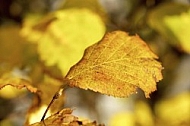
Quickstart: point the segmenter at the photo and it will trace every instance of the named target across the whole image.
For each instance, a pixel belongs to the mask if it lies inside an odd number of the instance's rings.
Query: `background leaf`
[[[7,74],[3,75],[0,79],[0,89],[1,89],[6,86],[9,85],[19,89],[21,89],[25,87],[31,92],[33,93],[37,93],[38,89],[32,86],[30,82],[27,80],[22,78],[11,76],[9,75],[11,74]]]
[[[5,73],[1,76],[0,77],[0,97],[7,98],[9,99],[17,97],[27,91],[25,90],[21,90],[21,89],[25,88],[29,91],[33,93],[38,93],[39,90],[35,87],[32,84],[29,80],[23,77],[16,76],[12,73],[9,72]],[[18,90],[19,88],[20,90]]]
[[[158,58],[138,36],[130,36],[124,32],[120,31],[116,31],[106,35],[101,41],[93,45],[86,49],[83,57],[77,64],[72,67],[66,77],[70,79],[71,83],[69,85],[100,92],[104,94],[120,97],[128,96],[133,93],[136,92],[137,88],[141,88],[145,92],[145,96],[148,97],[150,93],[156,90],[156,82],[162,79],[161,71],[162,67],[160,63],[154,59]]]
[[[190,7],[188,11],[189,12],[184,12],[179,15],[171,16],[167,16],[164,18],[164,22],[167,28],[172,32],[175,37],[177,42],[180,43],[177,45],[181,46],[178,48],[180,48],[186,52],[190,54],[190,37],[189,32],[190,34],[190,29],[186,28],[189,27],[190,27]]]
[[[98,14],[105,23],[108,21],[108,17],[104,9],[100,4],[98,0],[85,0],[85,2],[82,0],[65,0],[65,2],[63,6],[63,9],[74,8],[76,9],[77,8],[81,9],[82,8],[84,9],[85,8],[93,12]]]
[[[190,117],[190,113],[189,115],[190,109],[190,94],[189,92],[185,92],[180,94],[179,95],[163,99],[164,100],[159,101],[155,107],[155,111],[158,118],[159,119],[157,124],[162,125],[169,125],[178,126],[182,125],[186,126],[190,125],[190,120],[189,122]]]
[[[176,47],[188,53],[190,52],[190,47],[189,43],[190,39],[189,34],[190,30],[186,28],[190,26],[190,18],[189,13],[190,7],[188,4],[186,5],[178,3],[173,3],[173,2],[171,3],[165,3],[158,6],[152,10],[149,14],[148,19],[148,23],[151,27],[157,31],[167,39],[169,40],[167,41]]]
[[[83,51],[85,48],[97,41],[100,40],[103,35],[105,31],[105,26],[100,16],[97,14],[87,9],[82,8],[80,9],[68,9],[57,11],[51,14],[44,18],[41,22],[36,25],[33,26],[33,30],[35,31],[31,34],[37,34],[35,35],[31,35],[31,36],[35,36],[31,39],[29,33],[28,35],[29,40],[34,40],[34,37],[39,38],[35,40],[39,42],[37,44],[38,46],[38,51],[40,55],[41,60],[43,60],[47,66],[57,66],[61,71],[64,76],[67,72],[68,72],[69,68],[73,65],[82,57]],[[25,31],[27,32],[28,34],[27,30],[22,30],[22,34],[25,35]],[[41,36],[39,35],[39,31],[41,31]]]

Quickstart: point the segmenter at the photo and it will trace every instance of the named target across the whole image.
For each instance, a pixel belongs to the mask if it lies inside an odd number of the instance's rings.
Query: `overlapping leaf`
[[[31,30],[35,32],[31,32],[29,28],[27,32],[27,28],[23,29],[22,34],[23,35],[27,36],[28,39],[31,40],[37,41],[38,49],[38,51],[42,60],[44,61],[47,66],[56,66],[61,70],[63,75],[64,75],[68,72],[69,68],[77,62],[82,57],[84,49],[91,45],[95,42],[101,39],[105,31],[105,26],[100,16],[97,14],[87,9],[78,9],[74,8],[72,9],[68,9],[57,11],[51,14],[46,17],[36,25],[33,26],[33,30]],[[34,37],[29,37],[32,36]]]
[[[19,31],[20,33],[20,27],[17,25],[13,25],[13,24],[9,26],[2,26],[0,29],[0,78],[5,74],[9,73],[14,71],[14,69],[19,69],[17,70],[21,71],[26,74],[25,68],[34,70],[34,67],[38,65],[38,57],[37,55],[35,46],[29,43],[26,43],[24,39],[20,36]],[[39,73],[37,74],[34,75],[39,77]],[[35,78],[37,82],[37,80],[35,77],[34,80]],[[11,37],[8,36],[11,35]],[[10,76],[9,78],[11,78]]]
[[[162,67],[160,63],[154,59],[158,58],[138,36],[130,36],[124,32],[120,31],[116,31],[106,35],[101,41],[93,45],[86,49],[83,58],[75,65],[71,68],[69,72],[66,76],[70,81],[70,85],[99,92],[105,94],[119,97],[123,97],[128,96],[133,93],[136,92],[137,88],[141,88],[145,92],[145,96],[148,97],[150,93],[156,90],[156,82],[162,79],[161,71]]]
[[[11,76],[8,74],[3,75],[0,79],[0,89],[1,89],[6,86],[9,85],[19,89],[21,89],[25,87],[31,92],[35,93],[39,90],[37,88],[33,87],[29,81],[25,79],[17,77]]]

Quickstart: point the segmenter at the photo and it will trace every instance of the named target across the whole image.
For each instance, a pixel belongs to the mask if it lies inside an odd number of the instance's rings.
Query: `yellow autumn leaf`
[[[37,43],[39,39],[40,39],[43,34],[41,31],[37,30],[34,29],[39,25],[36,26],[36,23],[41,21],[43,16],[41,15],[33,14],[29,14],[25,17],[24,17],[22,25],[23,26],[20,32],[20,35],[25,38],[30,42],[33,43]],[[48,21],[50,20],[52,19],[48,19]]]
[[[188,12],[185,12],[179,15],[171,16],[167,16],[164,18],[164,22],[166,26],[173,34],[177,40],[179,44],[179,45],[182,49],[183,50],[186,52],[190,53],[190,28],[189,30],[190,26],[190,8]]]
[[[112,118],[111,117],[109,126],[134,126],[138,124],[140,126],[154,126],[154,122],[153,117],[154,117],[151,111],[150,106],[146,103],[142,101],[137,101],[134,106],[133,111],[121,112],[114,114]]]
[[[37,93],[38,89],[37,88],[32,86],[31,82],[23,78],[14,76],[9,73],[5,73],[7,74],[3,74],[0,78],[0,91],[1,89],[3,92],[3,88],[7,86],[11,86],[18,89],[26,88],[28,90],[33,93]],[[7,94],[4,95],[7,97],[11,97],[8,95],[10,94],[10,95],[14,93],[11,93]],[[6,89],[6,91],[11,91],[13,90],[11,89]],[[7,93],[9,92],[5,92]],[[2,94],[1,92],[0,94]],[[7,95],[9,96],[6,96]]]
[[[155,8],[149,13],[148,18],[148,23],[153,29],[157,31],[164,37],[168,40],[169,40],[168,42],[181,50],[182,50],[188,53],[190,52],[190,46],[189,42],[190,38],[189,35],[190,29],[189,31],[190,21],[189,15],[190,6],[185,4],[176,3],[172,2],[168,2],[168,3],[161,4]]]
[[[8,85],[7,85],[1,89],[0,92],[0,96],[1,98],[10,99],[15,98],[21,95],[27,91],[24,89],[19,90],[16,88],[12,86]]]
[[[91,10],[93,12],[97,13],[101,18],[104,22],[107,22],[107,18],[108,18],[105,11],[102,6],[101,6],[99,1],[97,0],[84,0],[86,1],[82,0],[65,0],[63,7],[63,9],[74,8],[85,8]]]
[[[68,72],[69,68],[77,62],[82,57],[84,49],[91,45],[95,42],[101,39],[105,32],[105,25],[100,16],[97,14],[87,9],[84,9],[80,8],[76,9],[73,8],[71,9],[60,10],[50,14],[37,24],[33,26],[33,31],[35,32],[32,32],[26,28],[22,30],[22,34],[23,36],[27,36],[28,34],[28,40],[33,40],[37,41],[38,50],[40,57],[45,63],[45,65],[50,66],[57,66],[61,71],[64,76],[67,72]],[[34,35],[29,35],[31,34],[36,34]],[[34,37],[29,37],[32,36]]]
[[[44,120],[44,122],[43,121],[32,124],[29,126],[44,126],[44,123],[45,123],[46,126],[54,126],[52,125],[57,126],[62,126],[70,124],[70,122],[74,121],[75,120],[77,119],[73,117],[75,116],[71,115],[71,114],[73,110],[69,109],[71,108],[66,108],[64,109],[60,111],[59,111],[51,116]],[[63,116],[66,115],[68,116]]]
[[[83,57],[77,64],[72,67],[66,76],[66,78],[70,79],[70,86],[74,86],[82,88],[100,92],[101,93],[118,97],[124,97],[128,96],[133,93],[136,92],[137,88],[141,89],[145,92],[145,96],[148,97],[150,93],[156,90],[156,82],[162,79],[161,71],[162,67],[160,63],[154,59],[158,58],[149,48],[144,41],[137,36],[130,36],[126,33],[121,31],[116,31],[105,35],[105,37],[100,41],[91,46],[86,49]]]
[[[135,117],[133,113],[131,112],[122,112],[114,114],[112,118],[111,117],[110,122],[109,126],[134,126],[135,124]]]
[[[134,112],[135,123],[136,122],[135,124],[139,124],[141,126],[154,126],[154,120],[153,116],[154,117],[151,110],[150,106],[145,102],[141,101],[138,101],[135,103]]]
[[[29,125],[32,126],[44,126],[45,123],[45,126],[80,126],[78,125],[83,126],[105,126],[103,125],[99,125],[94,121],[86,120],[82,120],[79,118],[73,115],[72,114],[73,110],[69,108],[65,108],[61,110],[44,120],[44,123],[43,121]]]

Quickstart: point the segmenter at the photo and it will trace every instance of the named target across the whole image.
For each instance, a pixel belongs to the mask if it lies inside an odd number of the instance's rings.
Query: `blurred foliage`
[[[101,95],[83,91],[71,92],[66,97],[75,103],[76,109],[86,106],[79,112],[84,113],[87,111],[91,115],[97,115],[96,119],[102,123],[106,122],[113,126],[118,125],[139,125],[143,126],[152,125],[190,126],[189,118],[190,112],[190,96],[189,92],[190,86],[190,78],[184,75],[190,75],[190,71],[184,74],[179,73],[183,61],[187,62],[187,67],[190,67],[189,60],[184,60],[189,58],[190,49],[189,22],[190,5],[188,1],[183,0],[176,2],[172,0],[117,0],[113,1],[107,0],[87,0],[84,2],[81,0],[39,0],[30,1],[16,0],[2,0],[0,3],[0,89],[0,125],[5,126],[19,126],[24,124],[28,124],[33,117],[38,116],[33,113],[39,113],[38,122],[45,108],[62,83],[62,77],[66,74],[70,67],[78,61],[82,56],[84,49],[95,42],[100,40],[106,31],[112,31],[116,29],[123,30],[133,34],[138,34],[150,46],[153,51],[157,53],[164,67],[164,77],[163,81],[159,83],[157,91],[152,94],[150,99],[146,99],[140,92],[134,96],[131,96],[133,100],[133,107],[121,113],[115,114],[108,120],[103,120],[106,118],[101,116],[110,108],[104,108],[97,110],[96,104],[101,103],[100,99]],[[50,109],[49,114],[55,113],[63,107],[63,103],[66,106],[74,106],[68,105],[65,101],[65,96],[63,94],[62,99],[56,101]],[[28,87],[28,84],[32,85],[32,89],[38,89],[38,91],[24,90],[13,89],[9,88],[11,84],[15,87],[20,88],[17,84]],[[181,82],[179,88],[171,88],[176,86],[176,82]],[[184,77],[185,79],[179,81],[179,75]],[[29,102],[29,98],[34,100]],[[125,101],[124,105],[128,104]],[[32,95],[29,91],[33,92]]]
[[[105,26],[103,22],[99,16],[95,13],[91,12],[90,10],[84,9],[65,9],[67,10],[56,11],[56,12],[49,15],[43,20],[41,21],[36,25],[31,28],[26,24],[30,24],[30,22],[26,23],[22,31],[22,34],[29,40],[36,43],[38,47],[38,51],[40,55],[41,60],[44,61],[47,66],[51,66],[56,65],[61,71],[64,76],[67,72],[68,72],[70,67],[79,61],[83,54],[84,49],[89,46],[93,44],[95,42],[101,39],[104,34],[105,30]],[[45,47],[48,50],[44,50]]]
[[[149,20],[148,20],[151,27],[156,30],[165,37],[166,37],[171,44],[188,53],[190,53],[190,45],[189,40],[190,42],[189,31],[190,33],[189,29],[186,28],[190,26],[190,13],[189,15],[190,10],[190,6],[189,5],[179,4],[171,2],[169,3],[165,3],[153,9],[149,16]]]
[[[149,106],[146,102],[140,101],[138,101],[135,103],[134,110],[133,112],[125,112],[119,113],[113,116],[110,122],[110,126],[124,125],[127,126],[134,126],[138,125],[143,126],[154,126],[154,121],[153,114]]]
[[[155,111],[158,118],[158,120],[157,124],[160,125],[164,125],[181,126],[181,125],[188,126],[190,123],[189,121],[190,117],[190,113],[189,115],[190,109],[190,94],[189,92],[185,92],[183,93],[171,98],[166,98],[158,102],[155,107]]]

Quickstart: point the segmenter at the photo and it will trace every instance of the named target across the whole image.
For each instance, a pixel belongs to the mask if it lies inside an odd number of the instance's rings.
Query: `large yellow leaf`
[[[138,36],[130,36],[126,33],[121,31],[116,31],[106,35],[102,40],[86,49],[83,57],[77,64],[72,67],[66,76],[66,78],[70,79],[70,86],[74,86],[99,92],[105,94],[119,97],[123,97],[128,96],[133,93],[136,92],[137,88],[141,88],[145,92],[145,96],[148,97],[150,93],[156,90],[156,82],[162,79],[161,71],[162,67],[160,63],[154,59],[158,58],[148,47],[145,42],[141,40]]]

